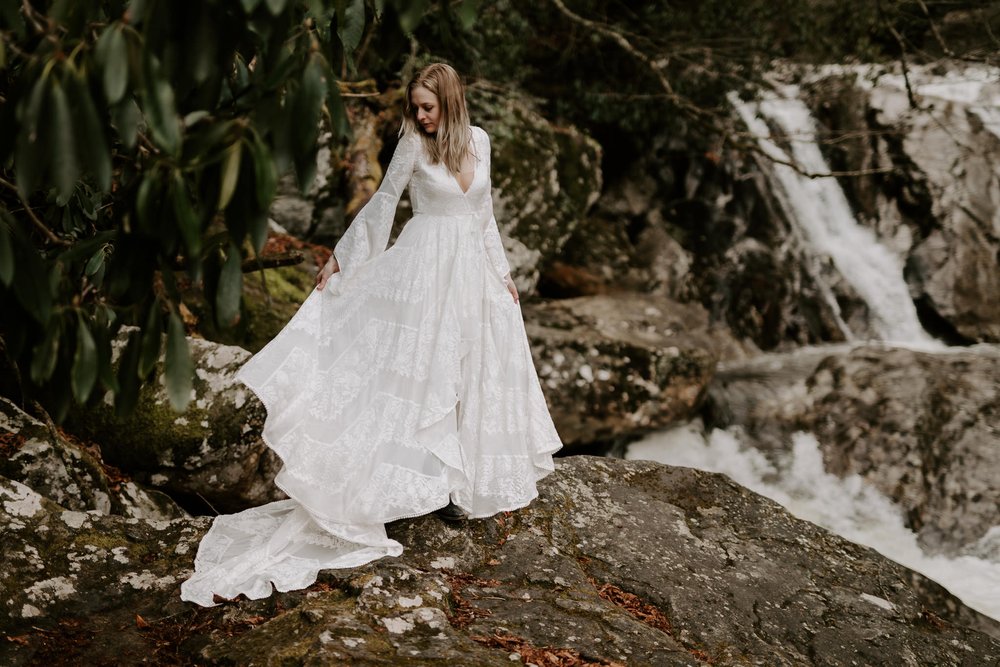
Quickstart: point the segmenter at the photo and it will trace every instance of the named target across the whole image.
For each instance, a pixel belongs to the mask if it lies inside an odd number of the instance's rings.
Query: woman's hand
[[[508,291],[510,292],[515,303],[519,303],[519,295],[515,284],[510,275],[511,274],[507,274],[505,281]]]
[[[331,276],[335,273],[339,272],[340,268],[335,256],[331,254],[330,258],[319,271],[316,276],[317,290],[322,290]]]

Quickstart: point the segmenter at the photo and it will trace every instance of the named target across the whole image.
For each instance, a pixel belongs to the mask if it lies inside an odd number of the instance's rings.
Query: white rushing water
[[[996,544],[1000,539],[1000,526],[994,528],[969,552],[983,554],[983,558],[969,556],[949,557],[928,555],[919,546],[916,535],[905,527],[902,512],[894,503],[855,475],[842,478],[825,472],[818,443],[812,434],[799,433],[794,436],[792,450],[787,460],[779,466],[773,464],[759,451],[742,443],[737,430],[714,430],[705,436],[698,421],[668,431],[652,434],[628,446],[625,458],[649,460],[725,474],[738,483],[779,503],[794,515],[817,524],[854,542],[871,547],[887,557],[938,582],[972,608],[1000,621],[1000,562],[988,558],[999,558]]]
[[[840,273],[868,305],[874,329],[881,340],[897,343],[933,345],[934,341],[924,330],[919,321],[898,257],[882,244],[871,230],[858,223],[846,195],[835,177],[809,177],[832,172],[816,141],[816,122],[794,86],[782,86],[775,92],[765,92],[760,100],[745,103],[734,94],[729,99],[765,154],[775,159],[771,171],[777,195],[790,219],[797,225],[814,252],[830,257]],[[772,130],[781,137],[781,146],[772,135]],[[781,162],[799,165],[798,169]]]

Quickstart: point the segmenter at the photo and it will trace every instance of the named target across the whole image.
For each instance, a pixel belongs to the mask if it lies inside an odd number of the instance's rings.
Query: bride
[[[317,286],[283,330],[240,369],[237,377],[260,398],[268,412],[262,436],[284,463],[274,482],[289,498],[216,518],[199,546],[193,575],[181,585],[181,598],[206,606],[241,594],[255,598],[312,585],[321,569],[355,567],[381,557],[401,555],[403,546],[387,536],[384,523],[438,511],[448,518],[480,518],[526,506],[537,495],[536,482],[553,470],[552,453],[561,447],[535,371],[513,281],[492,209],[489,135],[469,121],[463,86],[454,68],[438,62],[418,71],[408,86],[400,138],[380,188],[352,222],[317,277]],[[408,185],[413,214],[392,246],[386,249],[397,203]]]

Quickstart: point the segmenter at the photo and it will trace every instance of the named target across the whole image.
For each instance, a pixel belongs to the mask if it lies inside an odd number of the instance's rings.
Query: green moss
[[[245,327],[244,335],[239,342],[241,346],[253,352],[258,351],[284,327],[310,293],[315,284],[315,275],[303,264],[266,270],[263,275],[265,285],[262,285],[260,276],[255,274],[249,276],[244,285]]]

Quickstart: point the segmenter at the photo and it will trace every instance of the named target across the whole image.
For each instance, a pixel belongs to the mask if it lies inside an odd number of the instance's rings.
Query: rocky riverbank
[[[11,529],[2,547],[5,561],[2,662],[9,665],[130,663],[223,665],[254,664],[424,664],[505,665],[515,661],[538,664],[775,665],[920,664],[953,665],[989,664],[1000,658],[1000,641],[966,626],[971,623],[1000,637],[996,625],[955,603],[951,610],[928,608],[910,572],[875,553],[790,516],[782,508],[718,475],[642,462],[575,457],[561,460],[555,473],[541,483],[539,498],[527,509],[453,527],[431,516],[392,523],[389,533],[405,545],[404,555],[349,570],[324,572],[310,590],[201,609],[178,600],[179,583],[190,571],[198,538],[207,528],[207,519],[146,520],[66,510],[14,480],[0,480],[2,521]]]

